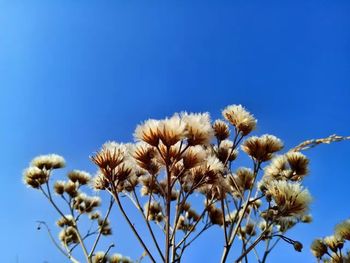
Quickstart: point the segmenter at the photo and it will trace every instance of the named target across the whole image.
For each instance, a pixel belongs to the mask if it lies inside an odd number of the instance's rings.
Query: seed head
[[[230,105],[225,108],[222,113],[223,117],[234,126],[235,126],[238,131],[244,136],[248,135],[251,131],[255,129],[256,127],[257,120],[247,111],[240,105]]]
[[[254,136],[249,138],[243,143],[241,147],[243,151],[256,160],[260,162],[268,161],[272,158],[274,153],[282,149],[283,147],[281,140],[276,137],[272,135],[264,135],[260,137]]]
[[[41,155],[34,158],[31,162],[31,166],[34,166],[40,168],[38,169],[42,169],[45,168],[46,170],[62,168],[65,166],[65,161],[63,157],[59,155],[55,154],[49,154],[47,155]]]

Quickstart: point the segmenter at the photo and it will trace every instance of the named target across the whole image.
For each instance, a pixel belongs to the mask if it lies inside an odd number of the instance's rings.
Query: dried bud
[[[293,244],[295,250],[299,252],[301,252],[303,247],[302,243],[301,243],[297,241],[296,240]]]

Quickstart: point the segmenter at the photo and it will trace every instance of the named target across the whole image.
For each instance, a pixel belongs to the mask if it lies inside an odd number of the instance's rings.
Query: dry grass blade
[[[295,147],[289,150],[289,152],[298,152],[312,148],[320,144],[329,144],[335,142],[343,141],[346,140],[350,140],[350,136],[341,136],[334,134],[328,137],[324,138],[315,139],[307,140],[301,143]]]

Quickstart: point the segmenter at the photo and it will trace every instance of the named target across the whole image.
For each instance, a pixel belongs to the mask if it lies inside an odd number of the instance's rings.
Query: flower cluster
[[[308,223],[313,220],[308,210],[312,199],[308,190],[302,185],[302,181],[308,173],[309,160],[301,152],[291,151],[281,154],[283,147],[282,141],[274,135],[249,136],[256,129],[257,119],[241,105],[230,105],[221,112],[224,120],[218,119],[212,122],[209,113],[192,113],[182,112],[161,120],[149,119],[137,126],[134,133],[135,143],[119,143],[109,140],[90,158],[97,167],[97,172],[93,178],[86,171],[74,170],[68,173],[66,180],[56,180],[53,186],[54,193],[68,205],[70,213],[66,214],[59,210],[54,202],[49,190],[49,180],[52,170],[64,167],[64,159],[57,155],[39,156],[32,161],[30,167],[24,171],[24,182],[30,187],[41,190],[58,211],[60,215],[57,225],[61,230],[59,237],[68,258],[72,260],[71,249],[78,245],[82,246],[84,254],[88,262],[129,262],[129,259],[118,255],[109,256],[108,251],[94,253],[96,246],[88,253],[83,238],[96,234],[98,243],[100,235],[112,235],[111,225],[108,217],[113,205],[117,206],[151,262],[180,262],[183,255],[189,245],[210,228],[215,228],[222,232],[225,243],[221,262],[226,261],[234,242],[238,240],[242,243],[243,252],[235,261],[239,262],[261,242],[266,242],[265,261],[270,249],[271,239],[280,239],[292,245],[296,251],[301,251],[302,244],[285,236],[287,231],[301,222]],[[111,197],[110,205],[104,217],[97,209],[101,206],[101,198],[94,196],[90,196],[81,189],[87,186],[98,191],[106,191]],[[347,222],[338,227],[337,239],[326,238],[320,242],[327,247],[335,249],[340,246],[339,240],[350,239]],[[125,205],[133,205],[140,215],[150,236],[147,238],[139,233],[140,226],[136,225],[129,213],[131,208],[125,209]],[[77,225],[81,215],[87,216],[96,226],[94,231],[82,236]],[[241,152],[249,161],[244,167],[239,165],[239,161]],[[164,251],[159,243],[166,242]],[[154,228],[159,227],[161,231],[155,232]],[[151,251],[150,247],[154,247],[157,251]],[[149,246],[148,242],[153,242],[153,246]]]
[[[336,225],[334,230],[334,234],[323,238],[319,238],[314,240],[311,245],[311,251],[318,261],[334,263],[350,262],[350,249],[344,252],[344,248],[346,241],[350,241],[350,218]]]

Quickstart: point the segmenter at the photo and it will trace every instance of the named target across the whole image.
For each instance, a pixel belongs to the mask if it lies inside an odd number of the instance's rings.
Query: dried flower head
[[[113,255],[109,257],[108,262],[111,263],[130,263],[133,261],[128,257],[123,256],[120,254],[113,254]]]
[[[60,233],[59,234],[59,238],[63,244],[68,245],[73,244],[71,243],[75,244],[79,242],[78,238],[77,233],[74,227],[70,226],[67,227],[62,229]]]
[[[57,226],[61,227],[68,226],[74,226],[74,219],[72,215],[65,215],[65,217],[61,217],[60,219],[56,221]]]
[[[144,213],[147,219],[153,221],[161,222],[163,219],[162,208],[159,202],[156,202],[154,201],[150,203],[146,203],[144,207]]]
[[[66,182],[64,186],[64,190],[69,196],[73,198],[77,196],[78,194],[78,188],[77,184],[69,180],[69,181]]]
[[[92,259],[92,263],[107,263],[109,258],[107,254],[105,252],[101,251],[97,252],[96,252]]]
[[[68,178],[73,182],[78,182],[78,184],[83,185],[85,185],[89,183],[91,178],[90,174],[84,171],[78,170],[74,170],[68,173]]]
[[[284,217],[294,217],[301,218],[308,211],[310,202],[311,202],[311,197],[308,190],[303,188],[299,183],[295,183],[284,181],[272,181],[267,184],[267,190],[269,195],[270,195],[276,206],[275,209],[278,211],[277,216]]]
[[[160,140],[161,140],[163,144],[167,147],[174,145],[184,139],[186,135],[186,124],[177,113],[170,118],[166,118],[165,120],[160,121],[158,131]]]
[[[23,181],[27,186],[35,188],[39,188],[42,184],[44,184],[48,181],[48,177],[49,177],[47,172],[36,167],[30,167],[26,169],[25,169],[23,173]]]
[[[254,174],[252,170],[251,169],[242,167],[237,170],[233,176],[231,175],[227,176],[227,180],[229,184],[231,187],[232,191],[235,195],[239,197],[242,196],[243,192],[252,188],[254,180]]]
[[[92,212],[92,210],[99,206],[100,206],[101,202],[100,198],[96,196],[91,197],[86,195],[82,193],[75,197],[73,204],[74,209],[75,209],[80,213],[88,213]]]
[[[322,258],[323,255],[327,253],[327,247],[324,243],[322,239],[316,239],[312,242],[311,247],[311,251],[315,257],[319,259]]]
[[[214,134],[214,131],[211,125],[209,113],[204,113],[196,114],[192,113],[188,114],[183,112],[182,116],[182,120],[186,125],[186,134],[188,145],[194,146],[195,145],[206,145],[210,144],[210,142]]]
[[[197,166],[202,164],[203,163],[205,159],[207,154],[205,150],[204,150],[202,146],[196,145],[198,146],[194,146],[190,147],[184,152],[183,157],[183,167],[186,169],[190,169]]]
[[[243,136],[248,135],[251,131],[255,129],[257,121],[252,114],[251,114],[247,111],[240,105],[230,105],[225,108],[222,113],[223,117],[228,121],[234,126],[235,126],[238,131],[242,133]]]
[[[260,137],[254,136],[249,138],[243,143],[241,147],[243,151],[256,160],[260,162],[268,161],[272,158],[274,153],[282,149],[283,147],[281,140],[276,137],[272,135],[267,135],[267,134]]]
[[[264,179],[268,180],[272,179],[279,180],[283,180],[300,181],[308,172],[308,165],[309,161],[304,155],[299,152],[289,152],[289,153],[273,158],[270,164],[265,168]]]
[[[115,142],[108,142],[103,145],[101,150],[94,156],[91,157],[92,161],[100,168],[102,173],[107,177],[108,177],[113,170],[124,161],[125,154],[127,150],[127,149],[124,144],[119,144]]]
[[[217,139],[217,140],[222,141],[229,138],[230,134],[230,132],[229,127],[227,123],[221,120],[216,120],[213,125],[214,133],[214,134]]]
[[[224,163],[225,163],[228,161],[233,161],[237,158],[238,154],[238,150],[233,148],[233,142],[229,140],[222,140],[218,148],[215,148],[217,153],[217,157],[220,158],[218,159]]]
[[[336,225],[335,230],[335,235],[341,239],[350,240],[350,220],[346,220]]]
[[[63,168],[65,165],[65,161],[63,157],[59,155],[55,154],[50,154],[46,155],[41,155],[34,158],[31,162],[31,166],[34,166],[40,168],[38,169],[42,169],[44,168],[48,170],[53,169]]]
[[[137,144],[135,148],[133,153],[133,157],[135,158],[137,165],[149,172],[150,174],[154,175],[158,173],[160,169],[160,165],[157,161],[157,156],[158,154],[155,148],[145,143],[142,143],[142,142]]]
[[[109,220],[107,218],[106,220],[99,218],[97,221],[99,226],[99,230],[101,233],[101,234],[105,236],[113,234],[112,233],[112,232]]]
[[[323,239],[324,244],[326,244],[333,252],[337,252],[337,250],[342,248],[344,244],[344,240],[336,236],[332,235],[330,236],[328,236]]]
[[[89,214],[89,218],[92,220],[97,220],[101,218],[101,215],[99,211],[94,211],[96,212],[93,212]]]
[[[102,171],[98,171],[96,175],[94,177],[92,181],[92,188],[97,191],[102,190],[104,190],[109,187],[109,183],[107,179],[105,177],[101,172]]]
[[[209,207],[211,208],[209,209],[208,210],[208,214],[212,224],[216,224],[222,226],[224,223],[223,213],[221,209],[217,208],[213,205]]]
[[[136,141],[142,141],[147,143],[152,146],[158,146],[160,137],[159,136],[159,127],[160,121],[152,119],[149,119],[142,124],[137,126],[134,135]]]
[[[57,180],[59,181],[55,181],[54,186],[54,190],[56,194],[61,195],[64,193],[65,181]]]
[[[311,214],[307,215],[302,216],[301,221],[301,222],[306,223],[311,223],[313,219]]]

